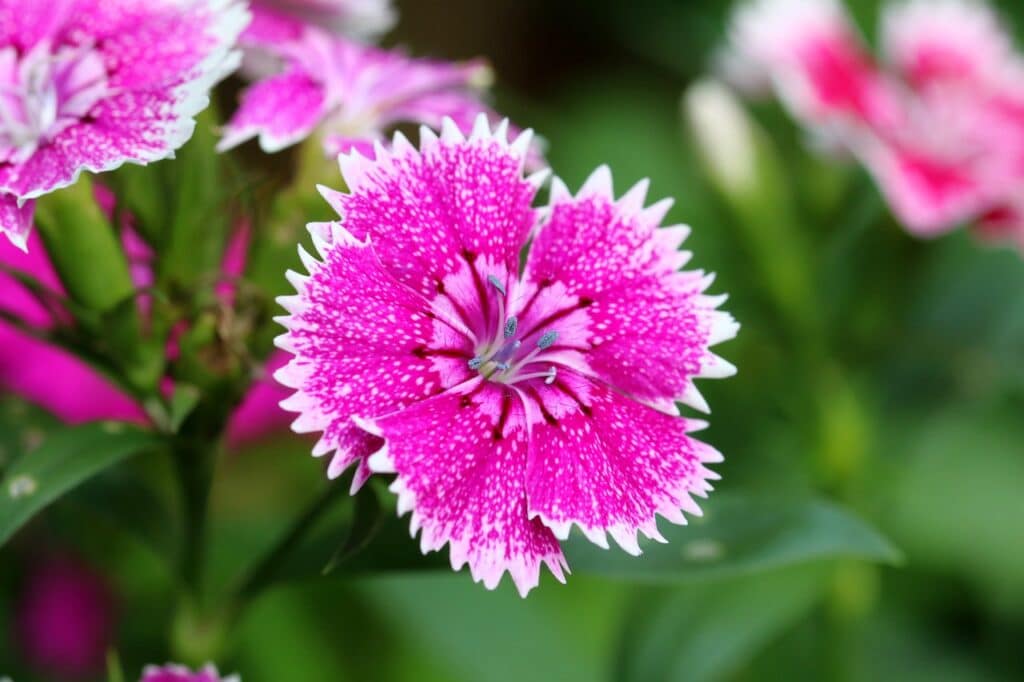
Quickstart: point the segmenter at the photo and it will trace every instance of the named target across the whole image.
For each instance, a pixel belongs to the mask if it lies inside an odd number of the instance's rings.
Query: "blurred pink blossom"
[[[29,566],[29,573],[15,606],[15,638],[20,651],[30,664],[51,676],[67,679],[90,678],[102,668],[106,652],[114,637],[115,619],[114,601],[110,589],[104,580],[81,561],[67,556],[52,556],[37,560]]]
[[[1024,244],[1021,198],[1024,193],[1024,56],[1014,50],[1010,35],[996,13],[984,3],[970,0],[908,0],[888,6],[881,17],[882,60],[873,59],[839,0],[757,0],[738,9],[732,25],[731,50],[723,63],[746,86],[769,80],[795,116],[812,130],[848,150],[870,170],[899,220],[912,232],[925,237],[944,233],[963,223],[976,224],[984,237]]]

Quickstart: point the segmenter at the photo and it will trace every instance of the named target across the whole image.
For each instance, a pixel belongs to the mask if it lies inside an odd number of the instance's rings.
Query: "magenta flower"
[[[30,565],[28,577],[15,607],[14,631],[16,642],[25,659],[47,675],[67,679],[89,678],[102,668],[105,655],[114,635],[114,600],[106,582],[80,561],[69,557],[50,557]]]
[[[878,64],[866,50],[851,19],[836,0],[760,0],[737,11],[732,34],[733,53],[726,63],[739,82],[756,82],[761,74],[776,83],[780,95],[802,122],[852,153],[871,171],[897,216],[912,233],[927,236],[943,233],[965,222],[977,223],[985,235],[1024,242],[1024,228],[1019,197],[1024,193],[1024,64],[995,13],[983,3],[964,0],[916,0],[890,5],[883,14],[881,33],[885,59]]]
[[[184,666],[173,664],[168,664],[162,667],[148,666],[144,669],[140,682],[241,682],[241,678],[237,675],[232,675],[225,677],[220,676],[216,667],[210,664],[198,671],[194,672]]]
[[[606,533],[629,553],[640,553],[636,532],[660,541],[655,515],[685,524],[682,511],[700,514],[690,495],[705,496],[716,476],[704,466],[722,458],[714,449],[689,437],[702,423],[680,417],[675,401],[707,409],[692,380],[731,375],[735,369],[707,348],[736,334],[737,323],[716,308],[724,298],[704,295],[713,278],[700,272],[678,272],[690,254],[676,250],[689,231],[683,226],[658,229],[672,202],[662,201],[645,208],[646,181],[615,200],[608,168],[598,168],[575,197],[556,179],[547,209],[532,207],[545,172],[523,178],[530,133],[508,144],[504,122],[493,133],[481,115],[468,139],[447,119],[440,139],[424,126],[419,150],[397,133],[390,153],[380,148],[372,162],[355,152],[340,159],[349,195],[323,190],[342,221],[310,226],[321,261],[300,251],[309,275],[288,274],[298,293],[280,300],[290,314],[280,319],[287,329],[277,343],[295,356],[275,377],[296,392],[281,405],[300,414],[292,426],[297,432],[322,432],[313,455],[333,453],[327,474],[333,478],[356,463],[355,488],[373,472],[394,473],[399,513],[412,512],[412,531],[420,531],[423,552],[449,547],[454,569],[468,563],[474,579],[494,589],[507,569],[522,595],[538,584],[541,562],[561,581],[566,564],[559,545],[575,523],[591,541],[607,547]],[[520,273],[520,253],[529,242],[529,257]]]
[[[168,157],[191,136],[195,115],[207,105],[207,90],[236,66],[238,55],[230,50],[248,18],[243,4],[234,0],[60,0],[56,2],[0,1],[0,230],[23,249],[32,220],[32,199],[74,183],[81,171],[104,172],[128,162],[143,164]]]
[[[239,108],[227,125],[218,149],[227,150],[257,136],[262,149],[270,154],[303,140],[319,129],[322,133],[325,152],[331,157],[357,146],[369,155],[376,141],[385,141],[385,133],[401,123],[418,123],[438,128],[444,116],[451,118],[466,131],[481,110],[496,118],[480,98],[491,79],[490,68],[481,60],[459,63],[410,57],[398,51],[378,49],[307,27],[292,37],[274,27],[254,28],[260,35],[247,34],[247,45],[273,55],[279,68],[244,92]],[[264,59],[250,71],[258,75],[267,75]]]
[[[146,413],[133,399],[79,358],[62,349],[25,334],[8,323],[0,322],[0,387],[44,408],[68,423],[75,424],[107,419],[146,423]],[[269,379],[256,382],[232,416],[228,429],[228,443],[234,446],[255,440],[273,431],[283,429],[289,420],[277,404],[288,393]],[[48,330],[57,322],[52,313],[13,278],[0,272],[0,288],[4,293],[0,308],[18,317],[31,327]],[[24,253],[0,242],[0,264],[14,268],[33,277],[52,290],[60,292],[60,283],[47,256],[45,248],[36,235],[29,235],[29,253]],[[135,232],[122,225],[122,235],[136,285],[146,287],[153,279],[153,254]],[[244,267],[244,243],[236,237],[222,266],[226,274],[238,276]],[[278,352],[269,361],[266,370],[269,374],[284,364],[286,355]],[[75,390],[53,390],[53,376],[61,376],[65,386],[74,386]],[[105,191],[97,191],[101,204],[110,198]],[[222,290],[223,297],[231,293]]]

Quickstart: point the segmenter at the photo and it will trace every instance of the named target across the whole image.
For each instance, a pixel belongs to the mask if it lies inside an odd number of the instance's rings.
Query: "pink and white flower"
[[[867,120],[881,123],[891,118],[893,104],[881,73],[839,0],[755,0],[735,11],[730,34],[730,73],[741,83],[774,84],[794,114],[807,122],[828,132]]]
[[[574,524],[592,541],[606,547],[608,534],[629,553],[640,554],[637,532],[660,541],[655,515],[685,524],[684,512],[701,513],[691,496],[705,496],[717,476],[706,467],[722,455],[689,435],[704,423],[680,417],[676,400],[706,411],[694,378],[731,376],[735,369],[708,348],[735,335],[739,325],[717,307],[724,298],[704,294],[713,278],[699,271],[679,272],[691,255],[677,250],[689,231],[684,225],[658,229],[672,201],[646,206],[646,180],[616,199],[609,169],[598,168],[575,196],[556,178],[547,208],[533,207],[546,172],[522,176],[531,138],[529,131],[507,142],[507,122],[492,131],[485,116],[479,116],[467,139],[452,120],[445,120],[440,138],[423,126],[418,150],[397,133],[390,151],[378,144],[372,161],[356,151],[339,159],[349,194],[322,190],[341,221],[310,225],[319,260],[299,249],[308,274],[287,273],[298,294],[279,300],[288,311],[278,345],[295,356],[275,377],[296,392],[281,405],[298,414],[293,430],[322,434],[312,454],[331,457],[328,474],[332,479],[356,464],[355,489],[374,472],[392,474],[400,513],[412,512],[411,526],[425,553],[449,545],[453,569],[468,564],[473,578],[494,589],[506,570],[523,596],[538,583],[542,562],[561,581],[567,568],[560,546]],[[521,271],[520,254],[528,243],[530,253]]]
[[[739,81],[754,81],[756,74],[768,75],[797,118],[816,132],[827,131],[829,138],[853,154],[870,170],[898,217],[910,231],[923,236],[939,235],[965,222],[981,223],[986,234],[1019,240],[1024,227],[1019,218],[1019,198],[1024,191],[1024,65],[998,15],[982,2],[971,0],[910,0],[889,5],[883,13],[881,32],[884,60],[878,64],[865,49],[849,16],[837,0],[758,0],[738,10],[733,25],[730,69]]]
[[[144,164],[168,157],[192,135],[195,115],[206,107],[208,89],[237,66],[238,56],[231,48],[249,18],[243,4],[235,0],[66,0],[27,3],[19,0],[0,0],[0,230],[23,249],[31,224],[33,199],[74,183],[81,172],[105,172],[128,162]]]
[[[271,154],[303,140],[319,129],[322,133],[325,151],[331,157],[357,146],[369,154],[375,141],[383,141],[385,133],[401,123],[421,123],[437,128],[445,116],[453,119],[466,131],[481,110],[495,117],[481,98],[492,77],[489,66],[481,60],[458,63],[408,57],[405,53],[368,46],[307,27],[294,40],[271,34],[257,45],[278,58],[279,70],[244,91],[239,108],[227,125],[219,147],[223,152],[257,136],[262,149]]]
[[[241,682],[241,678],[237,675],[222,677],[215,666],[210,664],[195,672],[184,666],[176,664],[168,664],[164,666],[147,666],[144,670],[139,682]]]

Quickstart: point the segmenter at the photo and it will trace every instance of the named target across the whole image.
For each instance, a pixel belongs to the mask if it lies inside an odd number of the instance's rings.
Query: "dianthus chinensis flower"
[[[256,137],[265,153],[274,153],[299,142],[320,130],[325,151],[330,158],[358,147],[366,154],[372,153],[374,142],[386,140],[385,134],[401,123],[414,123],[439,128],[443,117],[451,118],[467,132],[478,113],[485,112],[494,120],[498,116],[482,101],[493,76],[487,62],[478,59],[460,63],[411,57],[400,51],[374,47],[306,25],[288,28],[258,12],[252,25],[241,40],[247,51],[247,73],[257,81],[242,94],[239,107],[228,123],[218,148],[223,152]]]
[[[667,200],[645,207],[646,181],[615,199],[609,169],[600,167],[574,196],[556,178],[547,208],[533,207],[544,173],[522,176],[531,136],[527,132],[508,144],[504,122],[493,132],[482,115],[467,138],[447,119],[440,137],[422,127],[419,149],[397,134],[390,151],[378,145],[372,162],[355,152],[340,159],[349,194],[322,190],[342,219],[310,226],[320,261],[299,249],[309,275],[288,274],[298,293],[280,300],[290,314],[280,319],[287,330],[277,344],[295,356],[275,377],[296,392],[281,405],[299,414],[293,430],[323,433],[312,454],[332,456],[327,475],[334,478],[356,463],[355,489],[373,472],[392,474],[400,513],[410,512],[424,553],[448,545],[455,570],[468,563],[474,579],[494,589],[507,569],[522,595],[538,584],[541,562],[561,581],[567,567],[559,544],[575,523],[591,541],[607,547],[606,533],[629,553],[639,554],[637,532],[660,541],[655,515],[685,524],[683,512],[700,513],[690,495],[705,496],[715,475],[705,466],[722,455],[688,435],[704,424],[680,416],[675,401],[707,409],[692,380],[732,375],[735,368],[709,351],[709,346],[734,336],[739,326],[717,307],[724,298],[704,294],[713,278],[701,272],[679,272],[691,254],[677,250],[689,231],[683,226],[658,228],[672,202]],[[529,254],[520,272],[520,253],[529,244]]]
[[[769,80],[775,83],[783,100],[800,120],[856,156],[871,171],[896,214],[912,233],[928,236],[943,233],[964,222],[975,222],[986,235],[1024,244],[1024,96],[1024,61],[997,15],[984,2],[968,0],[913,0],[890,4],[882,15],[881,36],[884,59],[876,60],[859,36],[859,32],[839,0],[756,0],[738,9],[733,23],[731,56],[726,62],[733,80],[748,84]]]
[[[175,664],[168,664],[164,666],[147,666],[144,670],[140,682],[241,682],[241,678],[237,675],[222,677],[215,666],[210,664],[195,672],[184,666]]]
[[[243,3],[230,0],[59,0],[53,2],[0,1],[0,230],[23,249],[32,223],[33,199],[74,183],[81,171],[104,172],[128,162],[147,163],[168,157],[191,136],[195,115],[207,106],[207,90],[237,66],[238,55],[230,50],[249,18]]]

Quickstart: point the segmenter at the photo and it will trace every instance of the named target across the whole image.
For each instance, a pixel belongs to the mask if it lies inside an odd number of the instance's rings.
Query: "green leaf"
[[[662,525],[661,530],[669,543],[642,542],[643,556],[632,557],[617,549],[603,550],[579,536],[572,537],[564,546],[572,571],[641,582],[660,583],[713,579],[753,573],[813,560],[844,557],[891,563],[900,562],[900,554],[889,541],[861,520],[834,504],[819,500],[785,502],[776,498],[734,494],[713,494],[704,506],[705,517],[691,519],[689,526]]]
[[[740,667],[773,638],[804,616],[821,598],[828,583],[829,565],[821,562],[788,567],[756,575],[735,577],[707,584],[687,586],[683,588],[648,590],[625,623],[615,679],[633,682],[694,682],[723,679]]]
[[[0,545],[4,544],[20,528],[47,505],[103,470],[143,450],[157,446],[160,442],[157,436],[140,428],[117,422],[100,422],[82,426],[62,428],[51,432],[37,449],[16,459],[5,472],[0,484]]]

